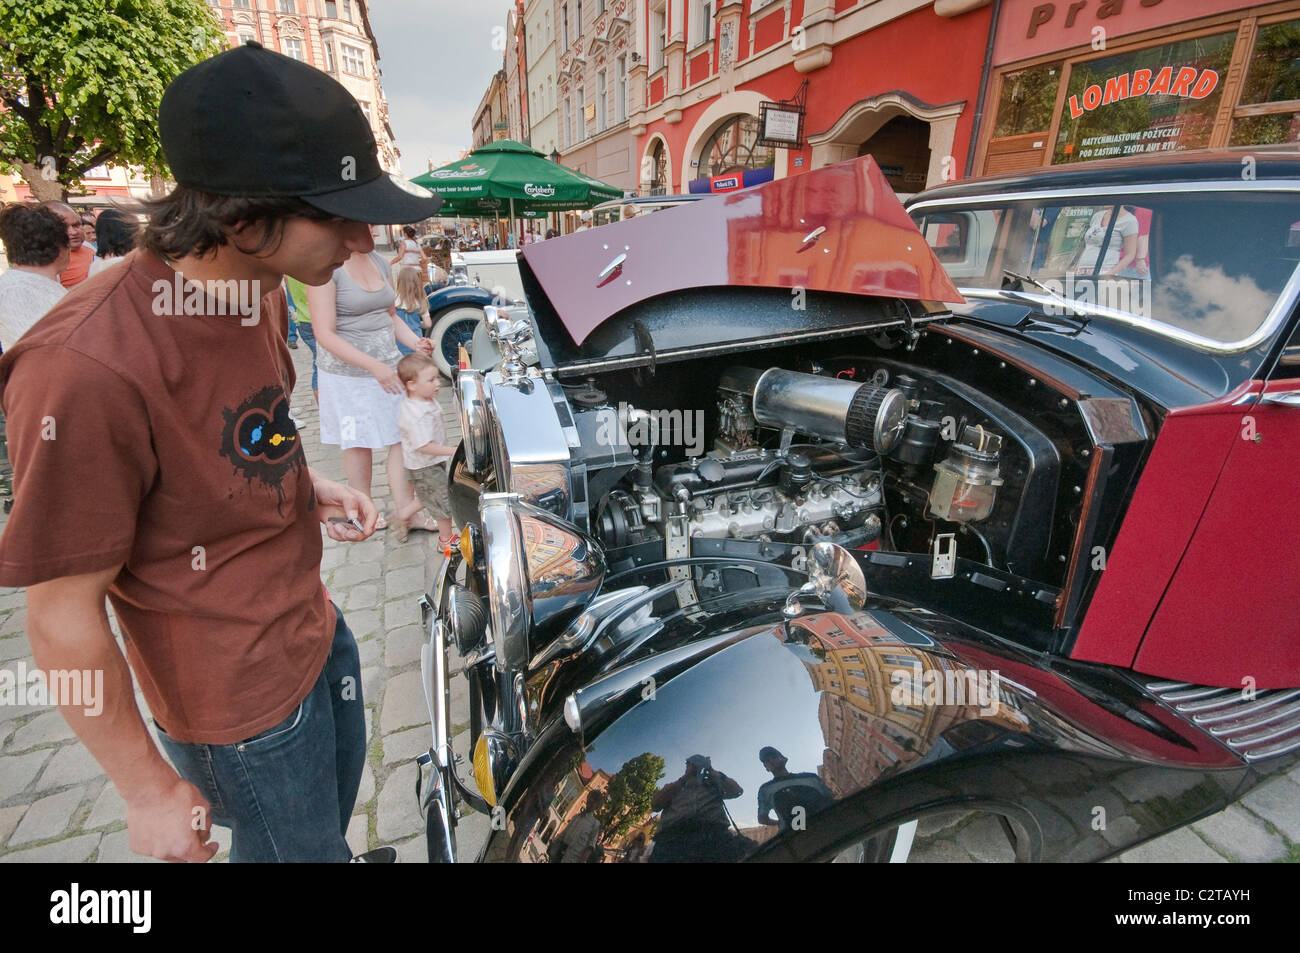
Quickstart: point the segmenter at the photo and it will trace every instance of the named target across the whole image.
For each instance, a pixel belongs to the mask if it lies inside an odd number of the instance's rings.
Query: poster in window
[[[1224,33],[1212,36],[1172,42],[1074,64],[1070,72],[1053,159],[1053,164],[1208,148],[1232,53],[1236,33]]]

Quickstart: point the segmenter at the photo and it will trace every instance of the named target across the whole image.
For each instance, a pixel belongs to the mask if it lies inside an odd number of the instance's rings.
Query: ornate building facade
[[[558,116],[555,55],[554,0],[526,0],[523,32],[527,71],[527,98],[530,121],[530,145],[549,156],[558,149]]]
[[[557,30],[555,51],[559,130],[557,135],[562,163],[631,193],[638,189],[637,142],[629,120],[634,100],[631,76],[639,58],[639,35],[643,0],[554,0],[553,15]]]
[[[388,106],[382,83],[378,45],[370,25],[367,0],[208,0],[213,13],[221,21],[231,45],[255,41],[268,48],[308,63],[334,77],[357,99],[370,122],[378,147],[381,166],[388,171],[400,173],[399,153],[389,121]]]

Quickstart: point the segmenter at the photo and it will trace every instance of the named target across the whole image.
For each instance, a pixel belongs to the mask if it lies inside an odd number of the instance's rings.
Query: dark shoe
[[[298,349],[298,343],[297,339],[293,339],[288,341],[288,347],[292,349]]]
[[[394,847],[384,846],[353,856],[350,863],[393,863],[397,861],[397,853]]]

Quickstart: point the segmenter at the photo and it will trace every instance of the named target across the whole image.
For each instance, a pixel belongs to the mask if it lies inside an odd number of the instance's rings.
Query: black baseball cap
[[[384,171],[378,161],[377,144],[358,102],[341,84],[320,70],[251,42],[209,58],[181,73],[165,90],[158,113],[161,146],[177,184],[217,195],[257,197],[296,197],[321,210],[349,220],[378,224],[409,224],[435,215],[442,203],[438,195]]]

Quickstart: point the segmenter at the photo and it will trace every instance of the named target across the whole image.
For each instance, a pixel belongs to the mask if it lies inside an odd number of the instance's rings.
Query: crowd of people
[[[340,447],[347,481],[369,496],[374,451],[387,453],[388,484],[394,503],[393,520],[379,519],[377,530],[394,525],[399,541],[406,541],[410,528],[439,533],[450,542],[452,530],[446,499],[446,463],[452,455],[436,405],[438,374],[431,353],[428,293],[447,282],[447,273],[415,242],[415,228],[406,225],[398,253],[388,262],[375,252],[352,255],[325,285],[310,288],[286,275],[283,288],[288,312],[288,346],[294,348],[303,339],[313,354],[312,392],[321,409],[321,442]],[[12,203],[0,211],[0,235],[10,267],[0,274],[0,351],[8,350],[71,290],[132,252],[140,225],[137,217],[110,207],[95,217],[56,200],[43,203]],[[422,438],[417,444],[398,427],[399,413]],[[399,360],[415,354],[404,376],[399,373]],[[407,402],[420,406],[418,412],[406,408]]]

